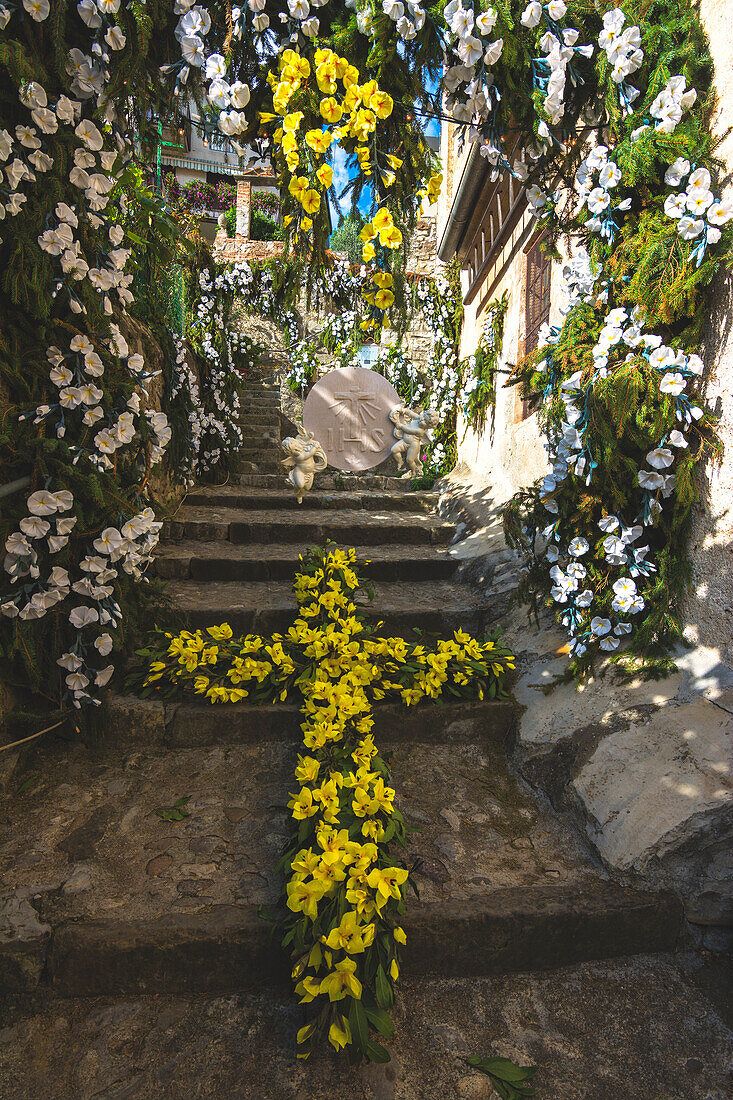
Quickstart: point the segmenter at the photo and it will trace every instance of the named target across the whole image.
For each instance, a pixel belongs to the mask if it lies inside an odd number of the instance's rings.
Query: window
[[[552,259],[541,250],[541,238],[532,245],[527,254],[525,305],[525,329],[524,354],[528,354],[537,347],[540,328],[549,320],[550,311]],[[524,420],[535,410],[536,402],[533,397],[521,399],[521,412],[520,419]]]

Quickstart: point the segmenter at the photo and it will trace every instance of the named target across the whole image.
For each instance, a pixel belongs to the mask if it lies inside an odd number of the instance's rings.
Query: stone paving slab
[[[194,579],[170,581],[167,590],[175,608],[186,616],[187,623],[194,627],[211,626],[226,622],[235,630],[268,633],[287,630],[297,614],[297,607],[291,584],[283,581],[251,582]],[[481,597],[467,586],[449,581],[415,582],[380,582],[374,586],[374,600],[361,604],[368,620],[383,622],[382,633],[406,634],[415,629],[450,636],[455,630],[462,629],[481,637],[491,620]]]
[[[345,475],[333,469],[316,475],[314,481],[314,490],[356,491],[365,489],[376,490],[383,489],[406,493],[415,492],[412,480],[393,476],[375,474]],[[264,474],[246,474],[238,479],[241,486],[265,489],[273,489],[282,488],[283,483],[282,477]]]
[[[234,545],[222,540],[209,544],[194,539],[160,545],[156,551],[155,570],[157,575],[170,580],[185,579],[232,581],[285,580],[291,582],[301,565],[299,548],[295,544],[269,545],[264,553],[261,546]],[[405,580],[422,581],[447,580],[456,570],[458,562],[449,549],[434,547],[375,545],[369,548],[361,548],[355,557],[361,578],[389,581]]]
[[[6,989],[31,988],[40,983],[46,962],[55,986],[74,995],[150,988],[222,991],[255,981],[283,966],[278,951],[269,948],[267,926],[256,918],[258,905],[275,903],[281,885],[273,869],[287,833],[286,802],[296,755],[291,743],[273,743],[168,750],[110,751],[97,758],[80,744],[48,746],[37,769],[33,752],[0,801],[0,889],[5,909],[25,905],[23,922],[7,920],[0,941],[0,970]],[[421,898],[409,903],[414,967],[450,974],[538,965],[538,954],[552,963],[673,945],[678,925],[677,909],[662,895],[641,894],[609,884],[564,824],[544,809],[510,777],[502,747],[454,743],[446,745],[395,745],[391,753],[394,781],[407,822],[417,831],[405,857],[414,870]],[[188,816],[179,821],[162,820],[157,810],[168,811],[182,798]]]
[[[541,1067],[534,1080],[539,1100],[725,1100],[731,1096],[733,1034],[691,975],[666,956],[641,956],[634,959],[587,963],[549,973],[454,980],[404,981],[393,1013],[398,1030],[390,1044],[391,1063],[353,1068],[327,1050],[304,1062],[295,1058],[295,1033],[303,1022],[302,1010],[286,996],[270,992],[222,997],[163,996],[60,1000],[38,1008],[22,1002],[0,1006],[0,1090],[14,1100],[101,1100],[407,1100],[493,1100],[490,1082],[465,1063],[469,1055],[500,1056]]]
[[[185,505],[164,526],[163,537],[173,539],[192,538],[204,540],[229,539],[233,542],[243,544],[297,542],[301,550],[315,544],[323,545],[329,538],[341,544],[372,545],[391,543],[444,546],[451,542],[455,528],[431,515],[404,515],[399,513],[343,509],[323,516],[314,516],[312,512],[293,511],[284,515],[278,510],[252,510],[221,507],[200,507]]]

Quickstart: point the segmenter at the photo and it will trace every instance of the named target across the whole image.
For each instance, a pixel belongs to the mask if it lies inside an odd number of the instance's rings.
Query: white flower
[[[600,644],[600,648],[606,651],[613,651],[617,649],[619,644],[619,639],[612,636],[601,638]]]
[[[648,452],[646,457],[649,464],[655,469],[659,470],[664,469],[672,465],[674,461],[673,453],[668,448],[662,447],[658,447]]]
[[[103,669],[96,673],[95,680],[95,685],[100,687],[106,685],[109,681],[114,672],[114,665],[110,664]]]
[[[567,7],[564,0],[551,0],[547,5],[547,10],[551,18],[556,21],[562,19],[566,13]]]
[[[497,19],[497,13],[495,9],[489,8],[486,12],[482,12],[476,19],[475,26],[479,33],[483,36],[488,36],[495,26]]]
[[[223,55],[215,53],[210,55],[206,60],[205,71],[205,76],[207,80],[211,80],[217,77],[226,77],[226,61]]]
[[[650,353],[649,358],[650,365],[659,369],[664,369],[669,366],[674,362],[675,354],[673,350],[665,345],[660,345]]]
[[[460,40],[457,47],[457,52],[463,63],[470,66],[475,65],[481,57],[483,53],[483,45],[479,39],[469,34],[468,36]]]
[[[99,616],[97,610],[84,605],[80,605],[70,611],[69,620],[72,626],[79,630],[98,622]]]
[[[22,532],[27,536],[31,538],[42,538],[49,532],[50,528],[49,522],[37,515],[32,515],[21,520],[19,525]]]
[[[614,532],[619,526],[619,519],[614,515],[608,515],[598,521],[598,525],[601,530],[605,532]]]
[[[101,656],[107,656],[111,651],[113,647],[113,641],[111,636],[107,633],[103,633],[95,639],[94,644]]]
[[[599,182],[602,188],[613,188],[617,186],[622,177],[621,171],[614,162],[608,161],[603,166],[599,174]]]
[[[610,205],[610,196],[607,191],[600,187],[594,187],[591,191],[587,199],[587,205],[590,212],[594,214],[600,214]]]
[[[91,0],[81,0],[77,5],[77,10],[79,15],[85,24],[92,29],[99,28],[102,24],[102,20],[99,14],[96,4]]]
[[[681,218],[685,213],[687,206],[685,194],[672,194],[667,197],[664,204],[664,211],[667,216],[676,220]]]
[[[593,598],[593,593],[591,589],[587,589],[577,595],[575,600],[576,606],[585,608],[591,605]]]
[[[568,553],[574,557],[580,557],[589,551],[589,544],[586,539],[579,537],[575,537],[570,543],[568,547]]]
[[[30,495],[27,500],[27,507],[30,512],[35,515],[40,516],[55,514],[58,510],[58,506],[54,495],[46,490],[39,490]]]
[[[96,151],[101,150],[103,143],[102,134],[94,123],[91,120],[85,119],[79,123],[75,129],[75,134],[84,144],[88,149]]]
[[[706,168],[702,167],[697,169],[689,176],[688,185],[688,193],[696,189],[704,191],[709,191],[711,187],[711,178],[710,173]]]
[[[34,21],[38,22],[42,22],[48,17],[50,10],[49,0],[23,0],[23,7],[29,14]]]
[[[201,67],[205,59],[203,39],[196,35],[186,35],[181,41],[181,50],[184,60],[190,65],[196,67]]]
[[[678,157],[666,171],[664,179],[666,184],[677,188],[690,171],[690,162],[684,158]]]
[[[105,42],[112,50],[119,51],[124,49],[127,40],[125,35],[119,27],[113,26],[106,31],[104,38]]]
[[[503,39],[501,38],[491,43],[485,52],[484,57],[485,63],[489,66],[493,65],[498,61],[502,54],[503,48]]]
[[[235,81],[230,87],[229,92],[232,106],[240,110],[244,109],[248,104],[250,100],[250,90],[248,86],[240,81]]]
[[[521,22],[525,27],[532,28],[538,25],[540,21],[542,13],[542,8],[538,0],[530,0],[530,2],[524,10],[521,17]]]
[[[632,596],[636,594],[636,583],[630,578],[621,578],[616,581],[612,587],[615,594],[621,596]]]
[[[704,213],[713,202],[714,197],[711,191],[707,191],[700,189],[693,189],[687,193],[685,197],[687,207],[693,215],[699,215]]]
[[[601,637],[607,634],[611,631],[612,625],[609,619],[596,616],[591,620],[590,627],[593,634],[599,637]]]
[[[655,491],[663,485],[664,479],[662,475],[653,471],[643,470],[638,471],[638,482],[641,487],[649,491]]]
[[[688,446],[688,442],[682,433],[679,430],[675,429],[670,432],[669,439],[669,443],[676,448],[685,448]]]
[[[109,527],[102,531],[101,536],[95,540],[93,544],[95,549],[102,554],[111,554],[118,550],[122,544],[123,540],[121,533],[115,528]]]
[[[261,12],[255,16],[253,22],[253,26],[256,32],[262,33],[269,27],[270,23],[269,18],[265,12]]]
[[[676,396],[683,392],[686,386],[686,382],[684,377],[681,373],[675,372],[668,372],[662,378],[660,382],[660,392],[664,393],[668,393]]]
[[[714,201],[709,207],[707,211],[707,218],[710,224],[717,226],[726,224],[733,216],[733,205],[729,202]]]
[[[82,667],[83,661],[79,656],[71,652],[66,652],[59,657],[56,662],[60,667],[72,672]]]

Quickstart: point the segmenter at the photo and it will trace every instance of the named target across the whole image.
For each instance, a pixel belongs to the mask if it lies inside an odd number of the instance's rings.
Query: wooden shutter
[[[525,330],[524,353],[527,354],[537,347],[539,330],[550,318],[551,273],[552,259],[541,250],[541,238],[530,249],[527,254],[525,309]],[[521,416],[524,420],[535,410],[536,402],[531,398],[522,400]]]

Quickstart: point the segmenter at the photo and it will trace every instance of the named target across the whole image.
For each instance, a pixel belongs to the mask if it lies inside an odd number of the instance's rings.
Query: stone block
[[[660,860],[702,834],[724,812],[733,813],[733,786],[731,779],[733,739],[733,716],[705,700],[700,699],[689,704],[661,709],[645,724],[635,723],[604,738],[572,784],[588,817],[588,832],[605,862],[621,870],[644,870],[652,860]]]

